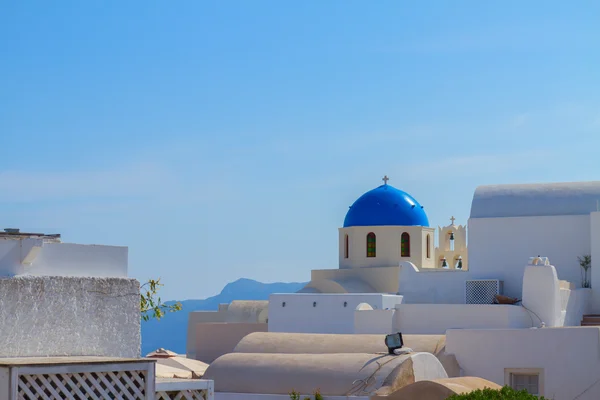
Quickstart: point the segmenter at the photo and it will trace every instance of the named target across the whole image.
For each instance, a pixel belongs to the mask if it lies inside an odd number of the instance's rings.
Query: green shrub
[[[499,390],[491,389],[487,388],[482,390],[481,389],[465,394],[456,394],[451,396],[446,400],[547,400],[543,396],[538,398],[537,396],[529,394],[526,390],[518,391],[506,386]]]
[[[314,400],[323,400],[323,396],[321,394],[319,389],[317,389],[314,394]]]
[[[300,400],[301,398],[300,393],[296,392],[298,391],[293,390],[293,391],[289,393],[290,399],[293,400]],[[320,390],[317,389],[314,393],[314,400],[323,400],[323,396],[321,395]],[[302,400],[311,400],[310,397],[306,397]]]

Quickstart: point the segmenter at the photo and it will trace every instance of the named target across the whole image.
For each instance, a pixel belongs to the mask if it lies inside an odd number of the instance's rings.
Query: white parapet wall
[[[435,303],[448,304],[465,304],[465,282],[474,274],[469,270],[446,269],[436,268],[424,268],[420,269],[410,262],[402,262],[400,265],[399,294],[403,296],[403,304],[431,304]]]
[[[591,250],[590,252],[592,265],[591,266],[591,271],[587,272],[592,276],[588,276],[591,280],[591,286],[593,290],[591,304],[591,311],[595,314],[600,314],[600,212],[594,212],[590,214],[591,226]]]
[[[396,310],[391,308],[390,310],[356,310],[355,313],[354,325],[355,323],[354,332],[356,334],[388,334],[393,332],[393,321]]]
[[[580,326],[584,315],[589,314],[592,300],[592,289],[588,288],[582,288],[580,289],[561,289],[561,299],[562,313],[560,326]]]
[[[355,311],[360,304],[368,304],[370,308],[377,310],[393,310],[397,304],[402,303],[402,296],[377,293],[373,294],[365,293],[329,294],[296,293],[292,294],[272,294],[269,299],[268,322],[269,332],[323,333],[329,333],[348,334],[355,333]]]
[[[525,267],[523,281],[522,305],[533,312],[538,320],[535,326],[539,326],[542,323],[549,327],[561,326],[561,303],[560,286],[555,267],[551,265],[529,265]]]
[[[527,265],[524,270],[522,304],[529,310],[536,320],[535,326],[539,326],[543,323],[546,327],[567,326],[575,326],[580,325],[583,315],[589,313],[591,305],[591,289],[587,288],[576,289],[574,284],[559,280],[554,265]]]
[[[600,398],[600,327],[566,327],[561,328],[506,329],[490,330],[449,330],[446,334],[446,352],[455,356],[463,371],[463,376],[478,376],[501,385],[510,385],[510,373],[537,375],[539,381],[540,393],[548,399],[563,400],[596,400]]]
[[[105,278],[45,276],[22,276],[0,279],[0,357],[90,356],[123,357],[140,357],[140,308],[139,283],[136,279],[120,278]]]
[[[0,276],[32,275],[43,276],[70,276],[93,277],[127,277],[128,261],[128,248],[117,246],[89,245],[53,242],[38,238],[21,238],[17,239],[0,239]]]
[[[445,304],[402,304],[397,306],[393,319],[393,331],[398,331],[409,334],[443,334],[449,329],[489,329],[512,328],[528,328],[535,325],[535,317],[522,307],[513,305],[499,305]]]

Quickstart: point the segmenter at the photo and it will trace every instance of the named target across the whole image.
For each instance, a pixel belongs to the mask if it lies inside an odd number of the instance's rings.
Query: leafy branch
[[[165,304],[157,294],[158,290],[164,285],[160,283],[160,278],[156,280],[150,280],[142,285],[140,288],[140,301],[141,317],[143,321],[147,321],[153,318],[159,320],[164,316],[166,312],[173,312],[180,311],[182,308],[181,302],[177,302],[174,304]]]

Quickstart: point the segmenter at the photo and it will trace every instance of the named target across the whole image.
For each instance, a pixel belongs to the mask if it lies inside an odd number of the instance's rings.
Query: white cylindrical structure
[[[364,353],[344,354],[270,354],[230,353],[219,358],[210,365],[202,378],[214,380],[216,392],[270,394],[281,394],[286,395],[293,391],[308,395],[318,390],[325,396],[364,396],[374,394],[387,394],[396,389],[419,380],[447,378],[446,372],[436,357],[429,353],[414,353],[398,356],[391,356],[387,354],[368,354]]]

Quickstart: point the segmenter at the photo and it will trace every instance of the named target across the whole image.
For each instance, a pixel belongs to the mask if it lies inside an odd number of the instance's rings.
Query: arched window
[[[404,232],[401,236],[401,256],[404,257],[410,257],[410,237],[408,233]]]
[[[347,258],[349,257],[349,239],[347,234],[345,235],[344,244],[345,248],[344,249],[344,257]]]
[[[426,236],[426,258],[430,259],[430,236],[428,233]]]
[[[376,257],[376,235],[372,232],[367,235],[367,257]]]

